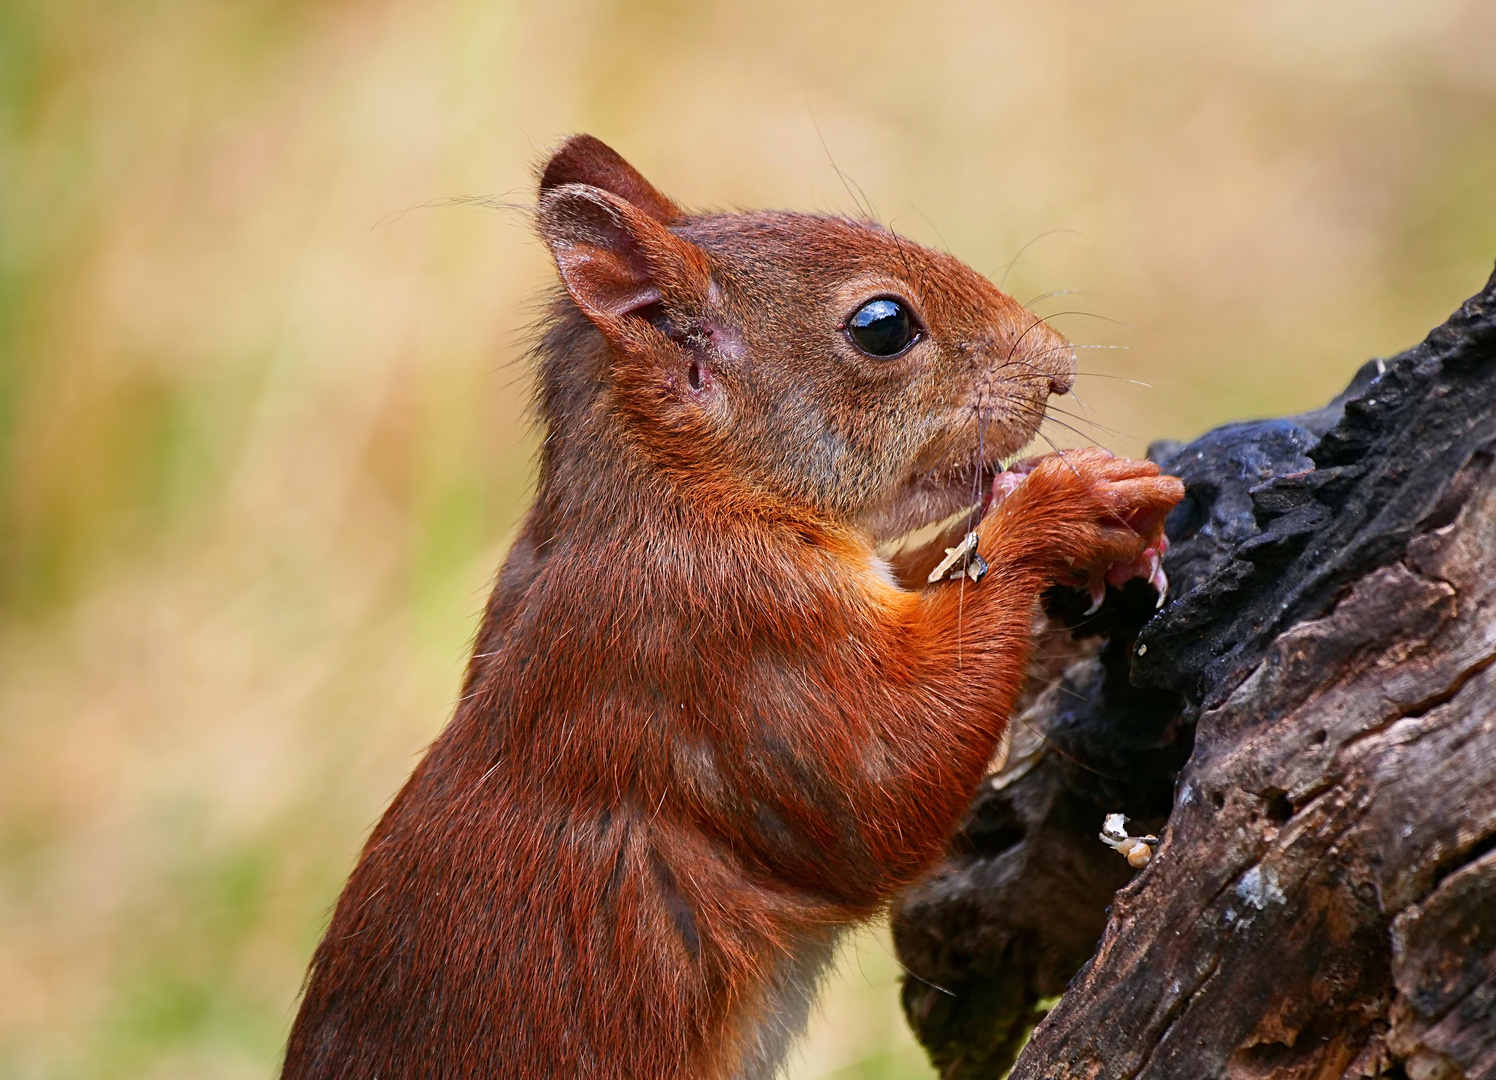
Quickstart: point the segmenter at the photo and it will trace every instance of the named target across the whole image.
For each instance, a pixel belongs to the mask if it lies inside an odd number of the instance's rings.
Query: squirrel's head
[[[592,358],[578,370],[545,373],[544,407],[551,422],[578,412],[617,418],[627,444],[664,473],[707,494],[746,488],[749,496],[791,502],[864,529],[879,542],[948,516],[979,499],[992,475],[1036,434],[1049,394],[1069,391],[1075,370],[1073,349],[1041,320],[960,261],[899,237],[877,224],[821,215],[774,212],[692,215],[663,195],[604,143],[583,134],[564,143],[543,170],[538,210],[539,232],[552,253],[570,302],[603,337],[591,350],[568,332],[571,348]]]

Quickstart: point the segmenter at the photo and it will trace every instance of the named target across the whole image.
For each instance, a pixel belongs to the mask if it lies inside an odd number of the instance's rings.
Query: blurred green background
[[[525,425],[527,329],[551,272],[523,212],[441,201],[468,195],[528,204],[534,165],[562,134],[586,129],[610,141],[666,190],[690,205],[856,209],[831,160],[897,230],[965,257],[1019,297],[1076,289],[1035,303],[1088,348],[1079,389],[1099,440],[1124,453],[1232,418],[1314,407],[1339,389],[1361,359],[1409,346],[1483,282],[1496,251],[1496,4],[1459,0],[930,2],[379,0],[0,0],[0,1074],[7,1078],[266,1078],[273,1072],[308,955],[364,834],[450,711],[469,634],[531,484],[534,435]],[[898,1016],[887,934],[870,931],[847,954],[794,1075],[864,1078],[928,1075]]]

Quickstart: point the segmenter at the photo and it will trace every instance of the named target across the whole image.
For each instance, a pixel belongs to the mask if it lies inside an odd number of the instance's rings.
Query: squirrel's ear
[[[652,185],[613,149],[592,135],[580,134],[571,137],[556,150],[543,171],[540,181],[540,193],[543,197],[548,190],[568,184],[586,184],[618,196],[662,224],[673,224],[686,215],[681,208]]]
[[[609,336],[616,339],[625,332],[624,317],[663,302],[693,306],[706,298],[711,273],[704,251],[676,236],[652,216],[616,194],[582,183],[568,183],[542,191],[538,209],[539,232],[553,254],[562,282],[580,309]]]

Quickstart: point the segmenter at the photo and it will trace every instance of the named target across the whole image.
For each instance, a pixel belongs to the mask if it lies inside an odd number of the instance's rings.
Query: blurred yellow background
[[[551,272],[526,220],[534,165],[564,132],[596,132],[687,205],[857,210],[831,159],[891,226],[1002,278],[1017,298],[1077,289],[1035,302],[1087,349],[1079,389],[1101,442],[1123,452],[1233,418],[1315,407],[1339,389],[1362,359],[1410,346],[1484,281],[1496,250],[1496,5],[1471,0],[930,2],[376,0],[0,0],[0,1075],[9,1078],[266,1078],[272,1074],[310,949],[368,828],[448,715],[475,616],[530,488],[534,434],[525,425],[527,329]],[[928,1075],[899,1018],[887,936],[871,932],[847,956],[794,1075],[863,1078]],[[520,209],[446,201],[472,195]]]

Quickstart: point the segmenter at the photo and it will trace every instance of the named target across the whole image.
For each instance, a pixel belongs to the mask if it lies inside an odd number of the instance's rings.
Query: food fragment
[[[977,583],[986,575],[990,568],[986,561],[977,552],[978,534],[973,531],[968,533],[955,547],[945,549],[946,553],[945,557],[930,573],[927,580],[932,583],[943,579],[958,580],[965,577]]]
[[[1139,869],[1148,864],[1159,841],[1154,835],[1129,836],[1126,829],[1127,818],[1121,813],[1112,813],[1105,816],[1102,832],[1098,835],[1102,841],[1125,857],[1131,866]]]

